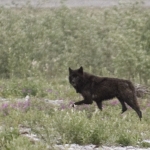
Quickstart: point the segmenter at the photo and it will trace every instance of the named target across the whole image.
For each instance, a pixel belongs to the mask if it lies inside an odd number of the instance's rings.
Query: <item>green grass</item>
[[[112,102],[117,100],[115,100],[104,102],[104,107],[103,111],[99,111],[95,104],[88,106],[80,106],[73,108],[69,105],[70,101],[65,101],[63,105],[59,106],[54,106],[51,104],[46,103],[41,99],[34,98],[32,97],[27,109],[19,105],[17,107],[13,108],[15,101],[10,102],[8,107],[4,109],[2,104],[0,111],[0,121],[2,129],[1,133],[0,144],[1,149],[8,149],[16,145],[18,149],[22,146],[22,149],[47,149],[48,145],[52,147],[56,144],[67,144],[76,143],[82,145],[88,144],[103,145],[111,146],[112,145],[116,145],[126,146],[131,145],[135,146],[146,147],[147,145],[146,143],[142,143],[142,141],[149,138],[149,129],[150,131],[149,122],[150,124],[149,115],[150,109],[148,100],[139,100],[143,115],[142,121],[140,121],[135,111],[129,108],[128,111],[121,115],[121,105]],[[31,128],[31,132],[35,134],[40,138],[40,142],[35,142],[33,145],[33,142],[19,133],[19,127],[20,125]]]

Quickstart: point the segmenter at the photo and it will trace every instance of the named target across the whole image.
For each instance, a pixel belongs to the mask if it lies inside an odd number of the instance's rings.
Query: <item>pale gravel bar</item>
[[[61,2],[63,1],[66,6],[71,7],[109,7],[113,6],[118,5],[119,2],[124,2],[121,0],[0,0],[0,6],[9,7],[22,7],[29,3],[32,5],[30,6],[39,7],[50,8],[55,7],[59,7],[61,6]],[[149,7],[150,5],[150,0],[143,0],[144,4],[143,5],[147,7]],[[125,1],[124,1],[125,2],[130,1],[128,0],[127,0]],[[131,1],[136,1],[134,0],[130,0]]]

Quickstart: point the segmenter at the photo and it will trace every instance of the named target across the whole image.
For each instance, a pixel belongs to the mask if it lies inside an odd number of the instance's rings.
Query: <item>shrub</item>
[[[149,9],[144,9],[141,4],[135,2],[131,4],[124,4],[109,8],[100,9],[92,8],[94,9],[86,8],[78,8],[70,9],[64,6],[56,9],[43,9],[28,7],[21,9],[10,9],[0,8],[0,12],[1,16],[0,21],[2,22],[0,31],[2,35],[1,38],[1,45],[0,54],[1,60],[0,64],[3,63],[0,67],[0,76],[8,78],[15,77],[45,77],[49,78],[56,77],[62,77],[66,76],[69,67],[76,67],[80,65],[84,66],[87,71],[104,76],[112,76],[126,78],[138,82],[148,84],[149,82],[148,74],[150,73],[149,68],[149,57],[148,53],[149,45],[149,21],[150,17]]]

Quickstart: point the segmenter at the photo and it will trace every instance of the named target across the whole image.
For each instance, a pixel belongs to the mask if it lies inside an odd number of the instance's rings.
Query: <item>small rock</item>
[[[146,143],[150,144],[150,140],[143,140],[142,143]]]

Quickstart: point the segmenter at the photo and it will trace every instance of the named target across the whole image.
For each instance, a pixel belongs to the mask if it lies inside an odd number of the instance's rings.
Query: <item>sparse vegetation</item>
[[[0,109],[1,125],[2,132],[1,137],[1,148],[11,147],[11,145],[20,145],[19,143],[20,141],[25,149],[27,145],[26,143],[30,143],[30,146],[27,148],[37,148],[37,145],[41,145],[43,149],[48,146],[52,147],[56,144],[69,144],[74,143],[81,144],[86,144],[105,145],[109,146],[114,145],[128,146],[129,145],[138,146],[145,146],[148,144],[141,142],[145,139],[149,138],[149,113],[150,108],[148,104],[148,100],[142,100],[141,104],[144,116],[141,122],[135,114],[132,109],[121,116],[120,111],[120,105],[114,101],[105,102],[104,109],[102,112],[97,109],[96,105],[86,106],[81,106],[77,108],[72,108],[68,103],[64,106],[54,106],[50,104],[49,105],[42,100],[31,98],[30,102],[19,103],[15,102],[11,102],[7,107],[3,104]],[[22,125],[28,128],[31,128],[31,132],[37,135],[40,140],[33,145],[31,140],[19,134],[19,125]],[[24,138],[24,141],[20,140]]]
[[[139,2],[134,4],[120,4],[117,6],[109,8],[76,8],[70,9],[64,6],[57,8],[50,9],[26,7],[18,9],[16,8],[0,8],[0,96],[9,99],[9,102],[1,102],[0,109],[0,149],[5,150],[11,149],[18,150],[37,150],[54,149],[54,144],[68,144],[75,143],[80,144],[113,145],[120,145],[124,146],[131,145],[148,147],[148,143],[142,143],[143,140],[149,139],[150,107],[150,103],[147,97],[138,100],[140,104],[143,114],[141,123],[133,110],[128,111],[124,114],[120,116],[120,105],[115,99],[109,102],[105,102],[104,108],[102,112],[97,109],[96,105],[89,106],[85,105],[74,109],[70,107],[71,103],[81,98],[68,83],[68,67],[76,68],[82,65],[88,72],[102,76],[109,76],[129,79],[135,83],[139,83],[148,86],[150,85],[150,81],[149,77],[150,71],[150,57],[149,53],[150,45],[150,12],[149,8],[143,8]],[[40,141],[34,142],[28,138],[20,134],[19,129],[20,125],[30,128],[32,133],[37,135]],[[60,99],[65,101],[59,106],[53,106],[52,104],[46,103],[44,99]],[[31,96],[28,101],[19,101],[15,98],[22,98],[27,95]]]

